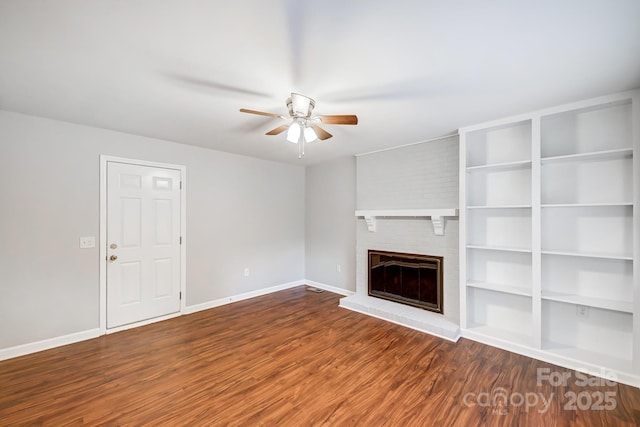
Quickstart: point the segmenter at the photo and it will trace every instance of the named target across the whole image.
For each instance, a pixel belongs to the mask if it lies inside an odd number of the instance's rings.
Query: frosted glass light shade
[[[307,143],[312,142],[316,140],[317,139],[317,135],[313,128],[309,127],[305,127],[304,132],[304,138]]]
[[[296,122],[295,122],[290,125],[290,126],[287,132],[287,140],[293,143],[298,143],[301,131],[300,125]]]

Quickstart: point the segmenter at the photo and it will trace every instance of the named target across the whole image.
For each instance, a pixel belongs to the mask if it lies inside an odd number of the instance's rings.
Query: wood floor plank
[[[526,425],[565,426],[634,426],[640,424],[640,389],[620,384],[580,388],[574,380],[556,388],[547,382],[538,383],[538,368],[575,377],[575,372],[464,339],[454,343],[337,307],[339,296],[328,292],[316,293],[300,287],[26,356],[0,362],[0,426],[47,425],[166,425],[170,426],[263,425],[518,426]],[[583,393],[583,402],[606,392],[611,394],[616,406],[610,410],[571,410],[571,396]],[[502,392],[507,400],[495,399]]]

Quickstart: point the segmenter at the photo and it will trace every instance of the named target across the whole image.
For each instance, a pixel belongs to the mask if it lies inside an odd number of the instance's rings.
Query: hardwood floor
[[[0,362],[0,425],[236,425],[241,426],[260,425],[465,426],[484,425],[509,426],[617,426],[640,424],[640,389],[619,384],[580,386],[580,375],[562,368],[463,339],[456,344],[337,307],[339,296],[328,292],[314,293],[300,287],[39,353]],[[556,380],[562,372],[571,377],[564,384],[553,387],[548,379],[537,379],[539,367]],[[506,397],[506,405],[496,398],[501,393]],[[578,409],[587,406],[607,408],[613,409]]]

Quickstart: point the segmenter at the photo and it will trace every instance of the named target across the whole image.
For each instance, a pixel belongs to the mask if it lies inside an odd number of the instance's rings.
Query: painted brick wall
[[[458,137],[444,139],[357,157],[357,209],[447,208],[458,207],[459,175]],[[459,232],[457,219],[447,219],[444,236],[435,236],[430,221],[423,219],[377,218],[377,232],[368,232],[364,219],[359,219],[356,230],[356,289],[358,293],[367,293],[367,250],[373,249],[444,256],[444,316],[459,325]]]
[[[459,180],[458,166],[459,158],[457,137],[444,139],[361,156],[357,157],[357,209],[448,208],[458,206],[458,196]]]

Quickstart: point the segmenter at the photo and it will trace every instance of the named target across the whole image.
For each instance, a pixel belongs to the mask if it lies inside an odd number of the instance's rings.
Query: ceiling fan
[[[277,114],[241,108],[240,112],[260,115],[285,120],[289,122],[279,126],[266,133],[266,135],[277,135],[287,130],[287,140],[293,143],[298,143],[299,147],[299,158],[304,157],[304,144],[315,141],[316,139],[325,140],[332,137],[330,133],[320,127],[319,124],[327,124],[331,125],[338,124],[356,125],[358,120],[356,115],[325,115],[311,116],[315,105],[315,101],[309,97],[296,93],[291,93],[291,97],[287,99],[286,104],[288,108],[289,117]]]

